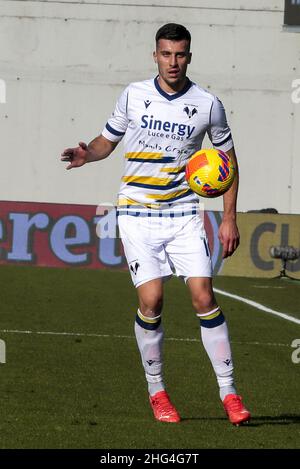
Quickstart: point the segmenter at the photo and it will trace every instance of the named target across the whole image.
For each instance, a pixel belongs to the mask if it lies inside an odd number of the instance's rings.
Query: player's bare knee
[[[204,293],[204,294],[193,296],[192,301],[193,306],[197,313],[204,313],[208,312],[213,309],[217,306],[214,297],[207,292]]]
[[[163,298],[161,297],[157,297],[153,296],[141,301],[140,302],[140,309],[143,315],[147,317],[155,317],[160,315],[162,311],[163,303]]]

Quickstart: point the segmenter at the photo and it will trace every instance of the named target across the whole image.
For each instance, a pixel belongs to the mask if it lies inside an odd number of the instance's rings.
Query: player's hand
[[[74,168],[83,166],[88,160],[88,154],[89,154],[87,145],[83,142],[79,142],[79,146],[75,148],[69,148],[65,149],[63,153],[61,155],[61,161],[66,162],[70,162],[70,164],[65,168],[68,170]]]
[[[222,257],[225,258],[232,255],[239,245],[240,237],[239,233],[238,228],[235,221],[231,220],[223,220],[219,228],[219,232],[218,236],[221,243],[223,247],[223,252]]]

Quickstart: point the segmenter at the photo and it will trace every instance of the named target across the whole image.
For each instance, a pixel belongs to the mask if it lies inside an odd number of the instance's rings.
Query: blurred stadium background
[[[241,246],[233,258],[223,263],[217,233],[222,214],[222,200],[205,201],[205,220],[213,257],[217,287],[300,320],[299,283],[272,279],[280,272],[281,262],[271,258],[269,250],[272,245],[300,247],[300,131],[300,2],[296,0],[172,0],[85,0],[0,0],[0,136],[2,153],[0,179],[0,273],[2,289],[0,339],[5,340],[7,360],[1,367],[0,394],[5,405],[0,410],[1,447],[131,447],[220,447],[240,448],[299,447],[300,435],[299,386],[299,364],[292,362],[292,341],[300,336],[299,323],[274,316],[231,298],[221,296],[230,324],[241,387],[254,413],[253,423],[237,435],[236,430],[229,427],[218,404],[206,358],[196,342],[197,327],[183,286],[173,279],[168,286],[166,355],[170,363],[166,373],[185,418],[182,430],[157,427],[144,403],[147,398],[132,331],[132,323],[136,300],[126,269],[123,253],[118,238],[98,238],[96,231],[115,227],[115,220],[103,208],[108,204],[114,204],[123,166],[121,145],[108,160],[69,173],[58,157],[65,147],[76,145],[79,140],[88,141],[100,133],[122,89],[129,83],[155,76],[156,70],[152,57],[155,31],[166,22],[181,22],[191,31],[193,58],[188,77],[222,98],[233,133],[241,172],[238,221],[241,233]],[[287,273],[300,280],[300,258],[287,263]],[[176,371],[186,373],[180,389],[175,381]],[[129,404],[123,405],[124,392],[133,397]],[[129,365],[133,369],[130,376],[123,370]],[[184,409],[187,395],[190,406]]]

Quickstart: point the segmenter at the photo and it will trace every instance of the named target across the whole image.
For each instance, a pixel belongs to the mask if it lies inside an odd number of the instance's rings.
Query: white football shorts
[[[191,277],[212,277],[212,263],[203,222],[198,214],[172,218],[168,216],[158,217],[123,215],[118,217],[119,230],[133,283],[136,288],[151,280],[161,278],[165,281],[173,274],[186,280]]]

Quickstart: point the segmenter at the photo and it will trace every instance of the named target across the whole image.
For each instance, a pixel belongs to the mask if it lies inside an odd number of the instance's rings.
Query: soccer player
[[[226,152],[233,160],[238,169],[230,128],[227,123],[224,108],[219,99],[188,79],[185,75],[192,56],[190,51],[191,35],[184,26],[172,23],[161,26],[156,35],[156,49],[153,55],[159,74],[153,79],[130,84],[122,93],[111,116],[101,134],[88,144],[80,142],[78,147],[66,149],[62,154],[62,161],[69,161],[68,170],[108,157],[124,137],[126,165],[118,197],[118,224],[132,280],[137,290],[139,305],[135,321],[135,333],[148,386],[149,398],[155,418],[164,422],[180,422],[180,416],[167,394],[163,378],[163,366],[162,349],[164,335],[161,318],[163,303],[163,282],[174,273],[185,281],[190,291],[193,306],[199,319],[202,341],[216,375],[221,400],[230,422],[237,425],[250,419],[250,413],[244,406],[234,384],[232,355],[225,318],[215,298],[212,287],[212,265],[204,225],[199,213],[198,197],[190,190],[185,179],[185,166],[190,156],[201,147],[204,136],[208,134],[213,146]],[[238,176],[234,183],[223,197],[224,203],[223,219],[219,229],[219,238],[222,244],[224,258],[233,254],[239,243],[239,234],[236,222],[236,205],[238,186]]]

